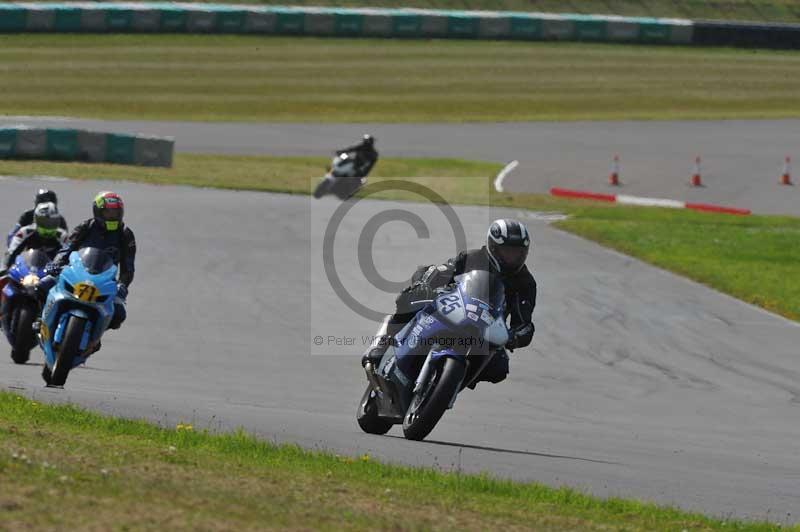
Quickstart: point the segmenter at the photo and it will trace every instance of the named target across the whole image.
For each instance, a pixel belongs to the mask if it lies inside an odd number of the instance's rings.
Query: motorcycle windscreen
[[[30,270],[35,272],[43,270],[50,260],[47,254],[39,249],[28,249],[21,254],[20,257]]]
[[[114,264],[112,259],[106,251],[98,248],[87,247],[80,250],[78,254],[86,271],[93,275],[96,275],[110,269]]]
[[[481,310],[486,310],[491,314],[496,316],[502,312],[505,304],[505,295],[504,286],[498,275],[484,270],[474,270],[457,276],[456,275],[455,280],[467,305],[476,305]],[[468,306],[467,311],[474,311],[476,310]]]
[[[481,270],[475,270],[456,277],[464,300],[467,320],[473,322],[476,327],[482,331],[482,339],[492,345],[503,345],[507,342],[508,336],[505,321],[505,290],[503,282],[497,274]]]

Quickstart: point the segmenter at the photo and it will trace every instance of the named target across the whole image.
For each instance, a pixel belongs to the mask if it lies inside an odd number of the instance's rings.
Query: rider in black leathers
[[[337,156],[343,153],[354,153],[356,158],[355,166],[356,170],[356,175],[352,177],[366,177],[374,166],[378,159],[378,153],[374,147],[375,138],[366,133],[359,144],[347,147],[336,151]]]
[[[531,318],[536,303],[537,287],[535,280],[525,265],[530,243],[529,234],[525,225],[512,219],[496,220],[490,227],[487,237],[487,245],[478,249],[465,251],[441,265],[420,266],[412,277],[412,283],[396,298],[396,312],[386,318],[374,341],[362,359],[362,365],[369,361],[377,364],[394,336],[407,324],[426,303],[435,297],[435,290],[453,283],[455,275],[475,270],[482,270],[499,273],[504,283],[506,303],[506,317],[510,317],[510,339],[505,348],[511,350],[530,345],[535,329]],[[509,359],[505,350],[500,350],[482,372],[478,380],[498,383],[505,379],[509,371]]]
[[[133,280],[135,268],[136,242],[133,232],[123,223],[124,205],[120,196],[112,192],[101,192],[95,198],[93,208],[94,217],[76,226],[70,235],[67,242],[52,262],[46,267],[45,272],[51,279],[44,288],[45,292],[54,283],[54,279],[69,262],[69,257],[72,252],[88,247],[104,249],[119,267],[118,290],[113,316],[109,328],[118,329],[125,320],[127,315],[125,304],[129,287]]]

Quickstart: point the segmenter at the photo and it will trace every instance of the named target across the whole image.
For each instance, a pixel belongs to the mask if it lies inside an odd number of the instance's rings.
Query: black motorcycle
[[[355,194],[366,182],[366,174],[361,175],[361,170],[357,165],[357,157],[355,152],[345,152],[337,155],[333,158],[330,169],[324,178],[317,186],[313,194],[318,199],[329,194],[333,194],[342,200],[346,200]]]

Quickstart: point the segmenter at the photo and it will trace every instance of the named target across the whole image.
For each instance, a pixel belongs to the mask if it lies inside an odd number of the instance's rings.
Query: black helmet
[[[374,143],[375,140],[373,136],[369,134],[365,134],[362,138],[362,144],[366,146],[373,147]]]
[[[50,190],[46,189],[39,189],[36,194],[34,204],[35,206],[44,203],[49,203],[58,204],[56,193]]]
[[[523,266],[527,257],[530,245],[530,238],[526,226],[518,221],[510,219],[501,219],[493,222],[489,229],[487,237],[487,251],[493,266],[502,274],[514,273],[520,270]]]
[[[93,203],[93,213],[96,220],[108,231],[115,231],[120,229],[123,220],[124,212],[124,204],[121,197],[116,193],[108,191],[103,191],[96,196]]]

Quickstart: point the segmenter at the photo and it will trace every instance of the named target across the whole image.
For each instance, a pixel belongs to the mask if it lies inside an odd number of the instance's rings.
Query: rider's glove
[[[128,286],[123,283],[118,283],[117,286],[117,296],[123,300],[126,300],[128,295]]]
[[[51,275],[47,275],[42,278],[36,286],[36,295],[40,302],[44,302],[46,299],[49,292],[56,283],[57,279]]]
[[[46,265],[44,269],[44,275],[56,278],[60,275],[61,271],[61,267],[57,266],[51,262]]]
[[[535,331],[534,323],[529,323],[517,327],[510,331],[510,338],[506,346],[507,349],[512,350],[518,347],[523,347],[528,344]]]
[[[397,313],[402,314],[419,311],[424,305],[422,302],[426,303],[435,297],[432,289],[427,283],[421,282],[417,282],[403,290],[396,300]]]

